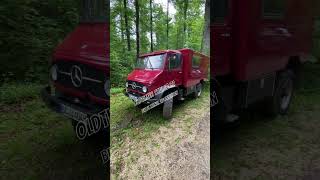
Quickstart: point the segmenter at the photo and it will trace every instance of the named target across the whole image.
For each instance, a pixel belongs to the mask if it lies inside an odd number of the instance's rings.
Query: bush
[[[48,61],[52,53],[54,47],[65,37],[67,33],[71,31],[78,22],[78,0],[72,0],[18,0],[14,1],[10,0],[3,0],[0,10],[0,58],[1,62],[0,69],[0,82],[15,80],[33,81],[43,81],[47,79],[47,71]]]

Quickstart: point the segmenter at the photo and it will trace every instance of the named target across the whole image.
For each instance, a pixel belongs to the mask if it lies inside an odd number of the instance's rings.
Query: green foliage
[[[204,19],[204,0],[188,1],[186,21],[184,17],[184,13],[186,8],[185,3],[186,1],[178,0],[180,1],[170,1],[170,4],[176,9],[176,13],[171,12],[167,19],[166,4],[159,4],[154,1],[152,3],[152,15],[153,19],[152,23],[153,39],[153,43],[154,51],[167,49],[167,44],[169,49],[191,48],[200,52],[203,35]],[[127,1],[128,27],[130,34],[131,51],[128,50],[126,35],[126,31],[123,0],[111,1],[111,22],[110,26],[111,30],[110,34],[111,40],[110,44],[111,52],[110,58],[111,64],[111,82],[113,87],[123,87],[128,73],[132,71],[135,65],[136,59],[136,37],[135,26],[136,22],[134,1]],[[140,28],[139,26],[140,40],[140,54],[151,52],[151,44],[150,7],[150,0],[139,0]],[[169,37],[167,37],[167,22],[169,18]],[[184,24],[186,24],[186,31],[184,34]]]
[[[41,88],[41,85],[37,84],[23,83],[14,83],[9,84],[5,83],[0,88],[0,102],[5,104],[9,104],[21,102],[26,100],[27,99],[33,99],[39,96],[39,92]]]
[[[56,45],[63,40],[67,33],[71,31],[78,22],[78,0],[40,0],[19,0],[15,1],[9,0],[3,0],[0,10],[0,59],[1,63],[0,70],[0,82],[13,80],[36,81],[47,80],[47,73],[48,61]]]

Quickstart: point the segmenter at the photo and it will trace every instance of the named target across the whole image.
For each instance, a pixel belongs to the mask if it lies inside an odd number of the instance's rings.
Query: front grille
[[[128,83],[128,88],[127,89],[129,90],[133,90],[143,93],[142,89],[144,85],[138,82],[134,81],[127,80],[129,81],[127,81]]]
[[[93,67],[88,65],[75,62],[63,61],[59,61],[55,64],[58,66],[58,77],[57,82],[66,87],[78,89],[82,91],[89,92],[93,95],[100,98],[107,98],[107,96],[104,90],[104,84],[107,79],[107,75],[106,72],[97,69]],[[71,73],[73,66],[75,66],[79,67],[82,72],[82,82],[80,86],[78,87],[73,84],[71,76],[72,72]]]

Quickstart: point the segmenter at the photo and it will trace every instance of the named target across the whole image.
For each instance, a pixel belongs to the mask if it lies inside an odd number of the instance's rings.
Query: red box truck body
[[[309,1],[291,0],[215,0],[211,5],[212,14],[211,15],[211,62],[212,90],[215,91],[221,103],[213,110],[217,115],[216,119],[226,119],[228,113],[233,113],[238,112],[252,104],[259,101],[268,99],[273,105],[269,108],[273,109],[273,113],[279,112],[282,113],[286,112],[289,106],[292,95],[292,91],[291,86],[295,81],[302,63],[305,62],[311,50],[312,40],[312,24],[311,5]],[[285,84],[287,78],[290,82]]]
[[[126,90],[125,94],[134,101],[163,86],[174,81],[174,85],[165,91],[156,95],[144,102],[144,104],[149,104],[158,101],[170,92],[178,91],[178,99],[183,100],[186,95],[195,94],[195,96],[200,96],[202,89],[203,82],[208,78],[209,57],[190,49],[184,48],[186,49],[174,50],[168,50],[158,51],[142,55],[140,57],[136,68],[128,75],[126,85]],[[167,117],[171,116],[171,112],[168,116],[164,110],[164,116]]]

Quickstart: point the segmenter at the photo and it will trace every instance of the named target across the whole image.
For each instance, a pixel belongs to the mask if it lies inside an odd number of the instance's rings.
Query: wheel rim
[[[286,85],[282,88],[281,99],[281,103],[280,105],[282,110],[283,110],[287,109],[290,103],[292,95],[293,89],[293,85],[291,80],[286,80],[288,81],[284,84]]]
[[[202,92],[202,89],[200,85],[198,92],[198,96],[200,96]]]

